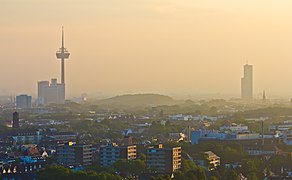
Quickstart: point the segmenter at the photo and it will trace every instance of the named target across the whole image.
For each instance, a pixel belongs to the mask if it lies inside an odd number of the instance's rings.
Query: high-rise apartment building
[[[244,75],[242,79],[241,77],[241,98],[244,100],[251,100],[253,97],[253,66],[248,64],[247,64],[245,65],[244,66]]]
[[[31,108],[32,106],[32,97],[27,95],[23,95],[25,94],[17,96],[16,97],[16,107],[19,108]]]
[[[181,147],[165,148],[164,148],[162,144],[160,144],[155,146],[151,146],[146,149],[146,165],[149,172],[154,173],[167,173],[171,174],[181,168]]]
[[[91,165],[93,160],[93,158],[92,145],[78,144],[73,144],[69,142],[70,143],[62,144],[58,145],[56,151],[57,162],[60,164],[67,165],[75,165],[80,164],[85,166],[87,165]]]
[[[109,166],[116,162],[117,160],[122,159],[131,160],[136,159],[136,145],[132,145],[118,146],[117,144],[113,143],[112,143],[105,146],[101,146],[99,150],[100,164],[102,166]]]

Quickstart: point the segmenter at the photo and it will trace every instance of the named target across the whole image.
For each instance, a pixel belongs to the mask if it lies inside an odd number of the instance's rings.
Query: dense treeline
[[[102,180],[120,180],[121,178],[120,176],[109,173],[104,172],[100,173],[97,173],[93,171],[76,171],[78,172],[70,171],[69,169],[62,166],[46,166],[45,169],[44,169],[39,172],[38,171],[37,178],[39,180],[97,180],[95,179]]]

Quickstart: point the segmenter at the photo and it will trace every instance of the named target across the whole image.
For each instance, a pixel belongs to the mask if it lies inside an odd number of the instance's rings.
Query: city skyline
[[[269,95],[289,97],[292,91],[292,80],[289,76],[289,71],[292,66],[292,54],[290,50],[292,46],[292,24],[289,20],[292,15],[289,9],[291,2],[283,1],[273,1],[263,4],[256,2],[233,2],[229,0],[224,0],[220,3],[202,2],[180,2],[176,0],[156,2],[151,0],[138,2],[127,0],[122,3],[114,0],[104,2],[87,3],[83,1],[77,1],[67,4],[65,12],[56,6],[66,2],[52,1],[32,2],[1,1],[1,14],[0,21],[4,24],[0,31],[3,35],[0,44],[0,51],[1,67],[11,67],[18,72],[16,76],[7,76],[10,72],[10,68],[2,68],[0,75],[1,86],[0,94],[5,94],[4,90],[15,95],[22,93],[36,95],[36,82],[41,79],[60,78],[59,62],[55,60],[54,54],[56,46],[59,42],[59,29],[63,24],[66,28],[68,47],[73,53],[71,61],[67,63],[68,72],[66,81],[69,97],[86,93],[96,95],[138,93],[149,92],[164,94],[226,94],[236,97],[240,97],[240,83],[239,79],[242,75],[241,67],[247,59],[256,67],[254,71],[254,87],[255,97],[261,97],[261,93],[264,88]]]

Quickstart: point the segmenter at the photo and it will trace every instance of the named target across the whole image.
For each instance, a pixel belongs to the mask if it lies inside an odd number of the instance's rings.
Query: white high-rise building
[[[65,100],[65,85],[61,83],[57,83],[57,79],[51,79],[51,83],[48,82],[50,81],[42,81],[38,82],[38,105],[41,105],[54,103],[59,104],[63,104]]]
[[[245,65],[244,66],[244,76],[245,77],[241,78],[241,98],[244,100],[251,100],[253,97],[253,66],[248,64],[247,64]]]

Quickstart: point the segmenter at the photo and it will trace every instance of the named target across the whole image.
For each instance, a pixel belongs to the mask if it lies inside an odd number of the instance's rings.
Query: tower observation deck
[[[64,64],[65,59],[68,59],[70,54],[66,48],[64,46],[64,31],[62,26],[62,45],[56,53],[57,59],[60,59],[61,61],[61,84],[65,84],[65,62]]]

